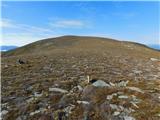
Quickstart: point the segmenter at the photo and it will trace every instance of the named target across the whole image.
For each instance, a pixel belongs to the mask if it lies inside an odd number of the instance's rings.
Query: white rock
[[[119,110],[118,106],[115,104],[110,104],[111,109],[115,110]]]
[[[115,84],[111,82],[108,83],[112,86],[115,86]]]
[[[127,99],[129,97],[125,95],[121,95],[119,96],[118,97],[118,98],[123,99]]]
[[[75,105],[69,105],[71,106],[66,106],[68,107],[64,108],[64,110],[67,114],[68,115],[72,113],[71,111],[75,108]]]
[[[142,72],[143,71],[137,70],[131,70],[136,74],[141,74]]]
[[[110,87],[110,85],[105,82],[101,80],[98,80],[92,84],[93,86],[100,87]]]
[[[124,120],[137,120],[135,118],[128,116],[124,116],[124,118],[123,116]]]
[[[122,81],[121,82],[114,84],[118,87],[126,87],[129,81]]]
[[[112,114],[115,116],[119,115],[121,113],[117,111],[116,111]]]
[[[112,93],[114,94],[108,95],[106,99],[110,100],[114,97],[112,96],[117,96],[117,93]]]
[[[87,101],[77,101],[78,104],[87,104],[85,105],[91,104]]]
[[[77,91],[82,92],[83,90],[83,88],[79,85],[74,87],[73,88],[70,92],[74,93],[72,92]]]
[[[134,102],[130,102],[134,107],[139,108]]]
[[[30,113],[30,116],[32,116],[41,112],[43,112],[47,109],[43,108],[40,108],[40,109]]]
[[[9,112],[6,110],[2,110],[1,113],[1,115],[5,115]]]
[[[83,88],[79,85],[76,87],[80,90],[78,91],[83,91]]]
[[[126,87],[129,89],[137,92],[143,93],[145,92],[140,89],[141,88],[133,87]]]
[[[32,116],[36,114],[42,112],[40,110],[36,110],[36,111],[30,113],[30,116]]]
[[[49,88],[49,91],[52,92],[56,92],[67,93],[69,91],[59,88]]]
[[[150,58],[151,61],[160,61],[158,59],[154,58]]]
[[[111,100],[113,97],[113,95],[108,95],[106,99]]]
[[[37,92],[35,92],[34,95],[36,97],[40,97],[44,94]]]

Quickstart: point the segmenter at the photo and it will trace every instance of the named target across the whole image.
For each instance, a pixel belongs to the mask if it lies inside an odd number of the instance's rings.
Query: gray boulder
[[[105,82],[101,80],[98,80],[92,84],[93,86],[98,87],[110,87],[110,85]]]

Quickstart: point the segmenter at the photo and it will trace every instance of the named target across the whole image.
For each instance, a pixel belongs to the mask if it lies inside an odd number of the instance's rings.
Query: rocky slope
[[[1,115],[4,120],[159,120],[160,118],[160,52],[153,50],[142,45],[128,42],[123,42],[105,38],[92,37],[64,36],[62,37],[52,38],[36,42],[12,51],[6,52],[2,54],[2,74],[1,78],[2,88],[2,108]]]

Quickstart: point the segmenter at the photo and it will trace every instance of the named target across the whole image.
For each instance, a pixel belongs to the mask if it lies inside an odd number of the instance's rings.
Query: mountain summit
[[[35,42],[13,50],[2,53],[2,95],[2,118],[5,120],[20,120],[18,119],[27,120],[159,120],[160,114],[160,88],[159,90],[160,82],[160,52],[149,48],[141,44],[116,40],[107,38],[92,37],[80,36],[61,36],[63,37],[51,38]]]
[[[92,51],[103,52],[105,51],[117,53],[122,52],[122,53],[129,52],[136,53],[137,55],[137,51],[139,53],[149,54],[147,53],[150,52],[154,51],[150,48],[142,44],[132,42],[120,41],[108,38],[95,37],[83,36],[73,36],[69,35],[71,36],[63,36],[54,38],[50,38],[38,41],[24,46],[8,52],[5,53],[8,55],[18,55],[35,53],[36,54],[38,53],[51,52],[49,53],[53,52],[58,51],[56,52],[63,51],[65,52],[66,50],[71,51]],[[154,55],[154,52],[153,53]]]

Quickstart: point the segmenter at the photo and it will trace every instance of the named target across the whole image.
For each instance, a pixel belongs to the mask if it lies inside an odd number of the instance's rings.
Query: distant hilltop
[[[79,36],[67,35],[69,36],[64,36],[52,38],[49,38],[37,41],[29,44],[22,47],[12,46],[1,46],[1,51],[9,51],[5,53],[9,54],[7,55],[12,55],[12,54],[16,55],[30,53],[43,52],[41,51],[46,52],[54,50],[62,50],[62,48],[66,49],[79,50],[83,49],[84,50],[93,50],[100,49],[105,50],[119,49],[135,50],[135,51],[144,49],[153,50],[153,49],[158,50],[160,49],[158,45],[150,45],[150,47],[149,47],[146,45],[145,45],[138,43],[126,41],[121,41],[109,38],[96,37],[88,36]]]

